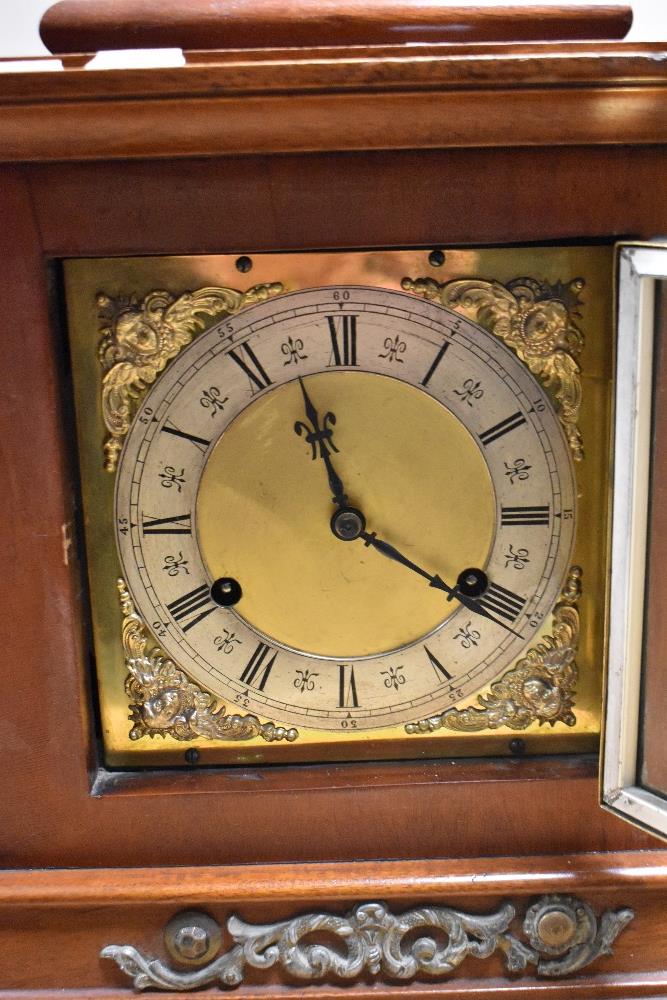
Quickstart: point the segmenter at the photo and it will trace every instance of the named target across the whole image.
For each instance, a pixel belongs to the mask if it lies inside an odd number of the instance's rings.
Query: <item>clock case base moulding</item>
[[[236,255],[66,261],[64,271],[75,382],[76,410],[89,416],[78,428],[99,691],[107,767],[184,764],[184,739],[202,763],[248,763],[387,758],[590,751],[597,745],[607,583],[607,508],[611,369],[605,344],[610,324],[612,247],[514,247],[482,250],[446,250],[444,265],[433,267],[427,250],[252,255],[251,281],[241,282]],[[258,722],[265,734],[235,720],[234,742],[216,740],[216,726],[160,733],[161,739],[142,738],[142,711],[160,683],[145,688],[127,673],[128,654],[121,640],[123,618],[115,589],[120,566],[106,527],[112,512],[113,476],[103,472],[100,443],[104,439],[107,466],[112,470],[137,399],[183,345],[218,316],[288,290],[334,283],[352,283],[407,290],[444,303],[500,336],[550,390],[575,459],[579,494],[578,532],[572,572],[556,620],[547,622],[513,670],[476,696],[437,716],[340,742],[334,734],[300,731],[298,739],[286,737],[279,719]],[[114,337],[113,316],[132,310],[162,320],[170,307],[181,325],[181,342],[159,352],[139,371],[130,371]],[[541,706],[522,696],[525,679],[541,681]],[[573,664],[579,613],[582,620],[578,668]],[[226,709],[200,692],[220,722]],[[131,709],[125,689],[125,678],[132,692]],[[583,594],[579,596],[581,570],[583,566]]]

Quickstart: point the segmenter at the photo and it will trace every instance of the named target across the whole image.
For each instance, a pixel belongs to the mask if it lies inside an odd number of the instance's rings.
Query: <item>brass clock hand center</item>
[[[299,377],[299,382],[304,400],[306,416],[309,423],[297,421],[294,426],[295,433],[300,436],[305,433],[306,439],[312,450],[311,458],[315,460],[319,456],[324,462],[327,474],[333,502],[341,509],[347,507],[348,500],[342,481],[335,470],[330,455],[330,449],[338,454],[338,450],[333,441],[333,426],[336,422],[335,414],[330,411],[326,411],[321,426],[318,412],[307,391],[303,379]]]

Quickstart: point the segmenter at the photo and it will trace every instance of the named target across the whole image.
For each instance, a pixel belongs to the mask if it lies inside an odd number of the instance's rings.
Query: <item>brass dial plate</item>
[[[337,414],[335,430],[343,477],[350,479],[350,498],[363,505],[372,529],[387,538],[384,518],[392,523],[391,542],[399,543],[394,526],[409,510],[405,525],[414,537],[413,510],[419,507],[424,514],[418,520],[422,537],[431,539],[438,519],[436,497],[451,476],[450,468],[424,477],[421,488],[403,472],[410,461],[410,437],[405,426],[420,421],[438,437],[450,432],[433,428],[449,421],[460,437],[457,447],[463,457],[457,470],[460,482],[466,476],[470,477],[464,493],[473,492],[482,509],[495,508],[495,520],[484,513],[479,522],[484,530],[472,531],[464,505],[456,512],[454,504],[447,507],[443,526],[446,530],[435,544],[433,540],[419,554],[419,562],[448,580],[454,570],[447,564],[448,555],[457,568],[471,542],[471,561],[488,567],[499,539],[498,524],[504,501],[499,493],[499,483],[509,489],[509,479],[503,480],[519,457],[534,465],[523,455],[502,457],[500,470],[490,468],[488,452],[478,436],[507,417],[504,411],[496,419],[490,414],[485,428],[472,419],[480,398],[473,395],[475,383],[480,382],[479,372],[474,377],[452,368],[452,382],[448,386],[449,398],[420,384],[429,367],[407,364],[409,346],[404,353],[397,353],[401,341],[412,346],[417,341],[401,335],[401,326],[394,331],[377,327],[378,351],[388,356],[384,359],[366,357],[359,365],[330,367],[331,343],[325,319],[322,340],[317,349],[310,346],[300,353],[314,352],[307,361],[298,361],[279,349],[300,337],[297,329],[281,331],[274,370],[266,369],[273,384],[262,394],[249,392],[247,376],[239,369],[246,395],[235,410],[229,408],[220,427],[208,437],[211,446],[194,472],[193,517],[197,527],[193,536],[206,578],[226,571],[225,552],[237,545],[237,563],[259,581],[264,549],[271,550],[279,521],[299,523],[308,531],[320,532],[328,520],[312,522],[311,499],[331,510],[330,493],[320,462],[312,462],[308,442],[294,434],[293,425],[304,413],[299,413],[296,374],[306,373],[313,395],[327,385],[327,399],[319,405]],[[309,602],[303,600],[305,590],[294,595],[294,583],[298,574],[288,584],[302,611],[288,617],[272,610],[264,598],[254,608],[216,609],[231,618],[211,639],[223,638],[235,631],[237,639],[246,630],[246,650],[253,651],[261,641],[279,652],[268,679],[274,684],[281,663],[284,675],[279,695],[268,703],[269,682],[249,699],[233,701],[236,696],[246,699],[247,684],[240,691],[236,685],[248,664],[235,663],[222,680],[200,665],[187,667],[194,680],[223,699],[228,711],[253,711],[277,722],[299,725],[300,740],[289,747],[197,745],[204,760],[293,760],[356,756],[410,756],[424,753],[506,752],[511,734],[467,734],[465,737],[443,732],[436,737],[407,741],[401,723],[429,714],[436,707],[442,708],[463,697],[459,704],[474,703],[476,693],[520,655],[526,644],[508,634],[499,644],[498,669],[480,671],[468,690],[459,695],[461,686],[442,687],[440,702],[433,700],[433,689],[419,692],[403,712],[396,689],[383,686],[392,671],[386,670],[386,677],[381,670],[393,666],[395,678],[401,665],[404,675],[410,666],[423,683],[424,665],[435,670],[427,656],[424,662],[424,645],[434,654],[433,640],[443,641],[448,628],[454,635],[470,621],[468,635],[478,630],[468,610],[459,606],[443,618],[430,599],[435,596],[426,585],[413,591],[411,574],[364,547],[363,542],[342,543],[327,534],[335,565],[332,576],[340,580],[340,560],[349,558],[343,553],[359,545],[366,556],[374,555],[376,560],[365,585],[387,584],[376,622],[365,622],[361,615],[337,647],[330,644],[340,628],[308,630],[310,622],[327,619],[321,595]],[[586,274],[587,291],[584,329],[587,337],[582,428],[585,431],[586,461],[577,465],[578,493],[585,483],[584,495],[579,504],[579,525],[590,523],[591,514],[604,528],[593,536],[580,528],[572,559],[584,566],[585,606],[591,602],[598,607],[588,625],[584,621],[576,731],[524,734],[528,748],[589,747],[600,723],[597,699],[599,676],[589,665],[599,660],[606,588],[605,544],[605,506],[606,419],[608,406],[609,372],[607,354],[603,351],[604,321],[609,306],[608,266],[611,258],[607,248],[507,250],[447,253],[448,269],[429,268],[426,252],[253,256],[252,283],[278,280],[288,289],[314,285],[321,278],[363,279],[364,283],[396,289],[403,276],[435,275],[438,280],[479,273],[497,275],[499,281],[530,273],[555,283],[573,275]],[[158,287],[173,287],[176,292],[216,284],[246,288],[234,268],[235,257],[125,260],[125,261],[79,261],[66,264],[79,412],[84,405],[95,420],[79,421],[86,507],[92,514],[92,529],[88,531],[89,556],[94,603],[94,627],[100,668],[103,719],[109,760],[112,765],[132,761],[181,762],[186,747],[171,739],[133,744],[127,738],[127,697],[121,689],[125,673],[118,641],[119,613],[116,611],[115,580],[121,568],[107,538],[114,478],[100,472],[101,423],[98,404],[85,378],[95,372],[89,353],[95,345],[92,300],[102,290],[111,296],[131,292],[140,296]],[[289,504],[282,509],[274,494],[275,518],[273,528],[261,511],[253,514],[241,493],[254,492],[261,466],[256,450],[249,451],[248,441],[275,419],[286,439],[268,449],[274,456],[284,453],[287,438],[296,448],[270,471],[275,485],[298,476],[298,517],[290,518]],[[245,509],[245,518],[255,518],[267,533],[256,547],[248,546],[249,532],[215,532],[216,507],[222,502],[232,510],[235,497],[239,505],[230,523]],[[294,684],[296,670],[331,673],[321,690],[316,726],[298,710],[301,693]],[[355,731],[341,729],[340,668],[355,669],[356,700],[360,703],[342,706],[351,716],[358,712]],[[550,590],[544,592],[544,605],[553,605],[567,568],[570,545],[566,540],[555,545],[560,560],[558,570],[548,575]],[[383,405],[396,416],[382,431],[363,432],[363,425],[369,420],[362,400],[377,396],[372,406]],[[519,381],[526,379],[526,389],[538,388],[534,379],[496,337],[486,334],[495,350],[509,357],[507,364]],[[243,454],[252,456],[232,487],[222,481],[215,469],[237,464]],[[217,408],[203,407],[200,396],[189,403],[201,411],[203,426],[213,426],[222,415]],[[420,432],[414,463],[421,471],[433,447]],[[284,552],[270,562],[274,580],[293,572]],[[413,613],[400,616],[394,634],[386,622],[398,621],[390,598],[404,608],[408,592],[412,601]],[[154,392],[167,393],[168,380],[183,356],[172,362],[158,379]],[[571,461],[564,445],[556,465],[564,482],[571,476]],[[367,446],[366,468],[356,470],[347,457]],[[456,539],[456,551],[445,553],[437,545],[450,533]],[[529,637],[530,645],[549,632],[550,616]],[[395,443],[387,469],[378,460],[390,439]],[[605,433],[586,434],[590,413],[597,409],[597,427]],[[400,296],[410,302],[413,310],[437,308],[412,296]],[[533,498],[515,506],[555,508],[550,497],[544,504]],[[516,562],[507,565],[516,578],[526,580],[530,564],[515,570]],[[546,434],[549,441],[563,441],[556,420]],[[157,460],[162,472],[168,464],[179,474],[185,463]],[[389,501],[391,481],[403,481],[404,489]],[[163,496],[176,496],[178,484],[157,487]],[[218,388],[224,398],[229,393],[210,378],[200,389]],[[258,308],[269,316],[283,296]],[[187,578],[160,572],[170,586]],[[496,389],[480,401],[501,405]],[[359,677],[365,684],[365,695],[374,704],[362,706]],[[136,581],[127,580],[135,600],[142,606]],[[454,410],[455,404],[470,411],[465,421]],[[103,610],[95,595],[106,593],[110,597]],[[518,539],[511,543],[515,554],[527,547]],[[167,604],[179,599],[169,591],[162,595]],[[230,664],[233,657],[227,654],[218,654],[218,670],[221,659]],[[349,672],[344,675],[348,703],[350,695]],[[361,483],[374,486],[361,498]],[[518,586],[505,588],[522,598]],[[158,517],[160,510],[147,510],[148,517]],[[294,553],[295,537],[285,550]],[[164,650],[176,660],[176,648]],[[405,532],[405,544],[416,550]],[[417,672],[417,651],[423,659]],[[311,574],[318,570],[311,557]],[[371,664],[375,679],[369,684]],[[185,439],[172,442],[191,446]],[[171,554],[177,561],[181,548]],[[564,506],[573,511],[576,501]],[[151,614],[143,614],[149,627]],[[382,519],[382,526],[376,526],[375,518]],[[462,675],[446,667],[458,679]],[[345,400],[349,406],[344,422]],[[176,409],[169,418],[176,422]],[[386,645],[378,638],[384,632]],[[107,567],[103,582],[100,571]],[[234,319],[238,324],[244,313]]]

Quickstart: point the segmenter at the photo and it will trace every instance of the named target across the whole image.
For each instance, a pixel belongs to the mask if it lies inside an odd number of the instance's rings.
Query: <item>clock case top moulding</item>
[[[557,280],[520,276],[502,282],[469,275],[448,279],[398,277],[402,266],[413,272],[427,263],[427,252],[337,255],[337,263],[350,256],[349,273],[364,273],[363,283],[392,284],[460,312],[503,339],[549,391],[578,467],[585,454],[579,422],[582,393],[580,358],[585,341],[580,327],[586,281],[575,268],[588,264],[594,269],[593,295],[598,294],[600,251],[596,261],[557,259],[548,270],[560,267]],[[104,468],[113,474],[122,442],[142,396],[173,357],[212,322],[309,280],[309,274],[328,274],[326,255],[283,256],[281,271],[274,270],[281,258],[250,257],[287,281],[267,280],[244,291],[214,285],[196,289],[156,290],[141,294],[123,284],[120,295],[107,292],[114,262],[108,262],[106,281],[95,294],[99,326],[98,350],[101,380],[101,414],[107,433],[104,449]],[[564,727],[576,727],[575,700],[578,672],[575,660],[579,639],[579,604],[582,570],[575,564],[570,572],[550,625],[541,630],[539,642],[472,704],[407,724],[404,732],[421,738],[438,730],[461,734],[539,730],[544,725],[562,730],[554,746],[562,750],[594,744],[561,740]],[[206,748],[236,741],[274,742],[299,740],[298,730],[250,715],[227,714],[225,706],[197,685],[164,656],[146,623],[140,620],[121,580],[122,648],[129,704],[114,706],[126,723],[126,746],[157,735],[173,743],[199,740]],[[76,325],[80,309],[81,283],[67,262],[69,307]],[[183,751],[161,752],[157,758],[151,751],[143,762],[181,762]],[[508,752],[508,737],[489,741],[482,752]],[[523,264],[516,251],[505,250],[502,270]],[[473,252],[452,264],[455,273],[480,255]],[[138,763],[139,757],[110,753],[110,761]],[[450,743],[446,752],[481,752]],[[95,281],[104,282],[104,267],[94,263]],[[145,267],[138,277],[144,289],[151,273]],[[567,266],[578,275],[563,282],[561,275]],[[85,450],[88,434],[81,420],[79,428]],[[407,744],[401,747],[400,756],[418,752]],[[584,719],[596,715],[584,700]],[[236,261],[219,257],[218,270]],[[124,262],[127,282],[134,262]],[[75,366],[81,339],[75,334]],[[523,252],[526,259],[535,260],[536,250]],[[363,756],[387,755],[373,748]],[[601,331],[597,329],[593,338],[594,350]],[[119,688],[120,671],[111,681]],[[262,752],[253,759],[272,759]],[[550,251],[542,249],[542,264]],[[189,263],[197,270],[197,257]]]

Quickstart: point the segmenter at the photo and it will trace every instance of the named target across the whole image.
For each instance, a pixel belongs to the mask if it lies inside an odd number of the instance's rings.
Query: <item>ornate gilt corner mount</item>
[[[141,300],[136,296],[115,299],[102,292],[97,294],[101,339],[98,351],[102,372],[102,415],[109,434],[104,444],[105,470],[114,473],[124,439],[129,430],[137,402],[165,367],[212,318],[233,314],[246,307],[263,301],[285,290],[280,282],[254,286],[244,292],[224,287],[209,287],[186,292],[177,297],[164,290],[152,291]]]
[[[137,613],[124,581],[119,579],[117,583],[123,616],[122,641],[128,675],[125,684],[125,690],[131,701],[129,718],[133,725],[129,735],[133,741],[143,737],[170,736],[179,741],[207,740],[242,741],[258,737],[268,742],[285,741],[292,742],[298,738],[299,732],[294,728],[286,728],[269,721],[263,723],[253,715],[226,715],[224,705],[218,704],[212,695],[202,690],[169,660],[153,642],[143,621]]]
[[[551,284],[528,277],[516,278],[504,285],[499,282],[468,278],[439,283],[430,278],[411,279],[406,277],[401,283],[404,290],[436,302],[449,309],[461,313],[503,340],[550,391],[574,459],[579,461],[584,457],[582,437],[578,425],[582,391],[578,360],[584,344],[583,334],[574,321],[579,318],[580,295],[586,283],[583,278]]]
[[[477,699],[479,707],[449,708],[440,714],[405,725],[407,734],[422,734],[444,729],[460,732],[475,732],[487,729],[492,730],[505,726],[513,730],[524,730],[533,722],[554,726],[558,721],[570,727],[576,725],[576,717],[572,710],[574,693],[578,674],[575,659],[578,650],[579,630],[579,615],[577,605],[581,595],[581,567],[573,566],[569,571],[561,596],[553,611],[552,634],[527,652],[510,671],[491,684],[490,693],[479,695]]]
[[[183,944],[167,939],[168,950],[183,964],[199,967],[183,971],[128,945],[109,945],[101,950],[101,957],[114,959],[123,972],[132,978],[135,989],[185,991],[213,984],[234,988],[244,982],[246,967],[263,970],[276,966],[293,979],[312,982],[332,978],[352,980],[364,974],[386,980],[410,980],[420,975],[447,977],[470,955],[483,960],[500,951],[507,972],[519,973],[531,966],[543,977],[562,977],[580,970],[602,955],[611,955],[613,941],[634,916],[631,910],[606,911],[598,918],[590,906],[576,897],[552,895],[539,898],[526,912],[522,927],[524,940],[509,931],[516,916],[515,906],[506,902],[490,914],[471,914],[431,904],[394,915],[382,902],[362,902],[347,917],[325,912],[313,912],[274,924],[250,925],[232,914],[227,921],[226,930],[233,944],[221,954],[219,926],[206,914],[189,911],[179,926]],[[216,955],[210,960],[211,923],[216,927]],[[175,943],[184,954],[174,951]]]

